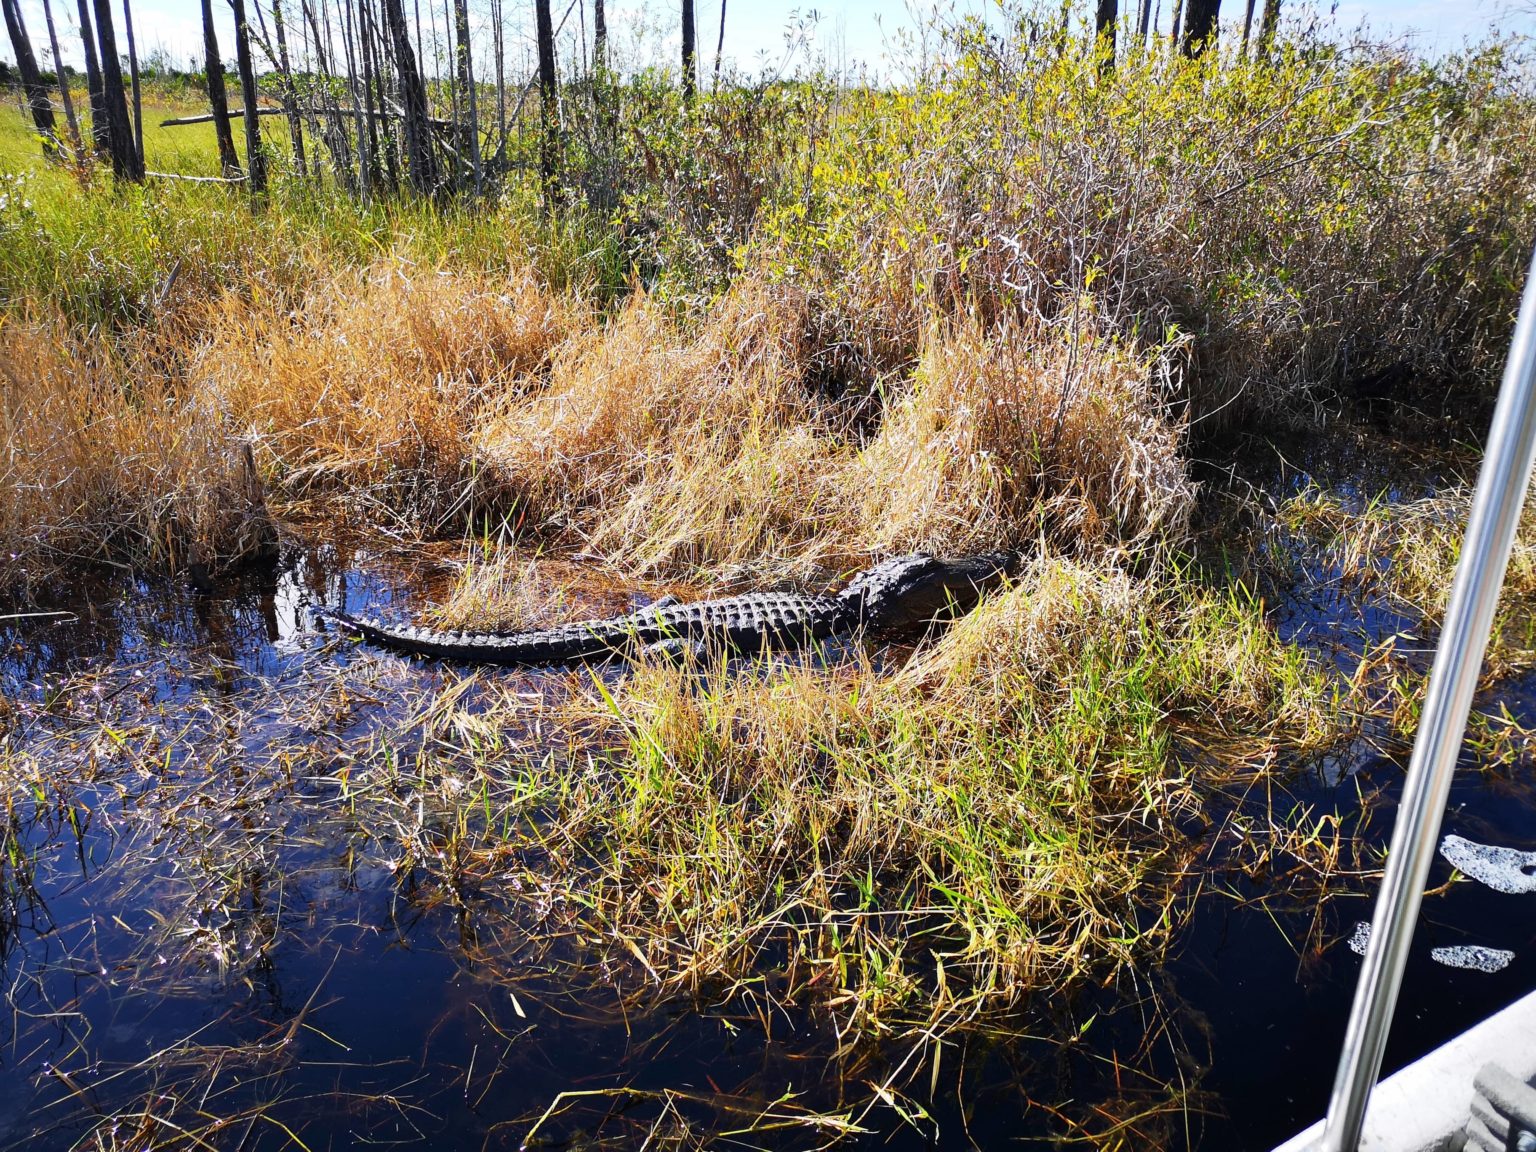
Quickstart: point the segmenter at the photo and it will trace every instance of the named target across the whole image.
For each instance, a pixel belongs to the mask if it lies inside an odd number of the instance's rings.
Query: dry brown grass
[[[556,357],[549,391],[536,397],[515,397],[478,432],[479,449],[504,486],[548,532],[566,530],[592,547],[642,570],[737,563],[765,556],[775,561],[803,549],[819,535],[813,478],[830,457],[832,430],[804,383],[803,321],[792,308],[751,280],[731,290],[693,334],[682,330],[663,307],[640,295],[606,326],[572,340]]]
[[[947,553],[1047,542],[1075,556],[1106,556],[1182,535],[1193,495],[1180,454],[1182,431],[1168,410],[1170,358],[1140,359],[1098,333],[1088,300],[1072,322],[1007,324],[987,330],[969,320],[933,329],[911,380],[893,380],[862,436],[842,407],[812,389],[803,304],[760,278],[744,277],[706,318],[688,325],[642,295],[602,325],[591,322],[577,303],[552,297],[529,273],[504,280],[414,268],[397,259],[321,277],[299,305],[226,296],[175,328],[115,341],[55,325],[9,326],[5,350],[11,451],[4,536],[18,553],[77,555],[85,538],[101,559],[177,566],[193,549],[214,558],[240,556],[250,500],[227,458],[249,442],[273,502],[358,515],[416,537],[461,530],[486,516],[547,547],[579,548],[631,573],[813,579],[856,566],[871,554],[925,548]]]
[[[1182,534],[1194,496],[1180,456],[1181,431],[1166,406],[1168,360],[1142,362],[1102,339],[1090,322],[1004,326],[990,335],[970,321],[933,331],[911,384],[892,383],[877,431],[863,443],[839,420],[840,409],[811,395],[804,380],[803,315],[750,279],[733,291],[692,339],[680,334],[654,304],[638,300],[603,331],[581,338],[557,356],[549,392],[515,398],[481,432],[481,452],[508,489],[527,498],[544,530],[571,530],[588,549],[643,572],[755,567],[783,575],[848,564],[870,553],[925,548],[949,553],[1047,540],[1077,553],[1098,555]]]
[[[232,562],[268,546],[272,540],[259,485],[240,446],[241,431],[205,396],[166,391],[148,356],[70,333],[60,325],[26,326],[0,321],[0,542],[0,581],[24,592],[46,589],[60,570],[136,558],[172,570],[194,563]]]
[[[472,436],[480,411],[511,393],[541,387],[549,353],[576,324],[579,306],[547,293],[531,273],[495,280],[388,260],[362,271],[344,270],[322,279],[299,310],[256,306],[231,295],[218,304],[193,368],[194,382],[256,435],[279,480],[290,495],[317,489],[371,496],[378,509],[392,509],[426,521],[415,528],[428,533],[476,498],[479,482]]]
[[[955,554],[997,546],[1018,547],[1041,537],[1085,555],[1183,535],[1194,498],[1180,452],[1183,432],[1166,407],[1166,360],[1138,361],[1101,335],[1089,321],[1075,317],[1054,325],[1004,323],[988,332],[972,320],[929,334],[911,392],[889,411],[878,436],[858,457],[844,481],[845,498],[856,503],[858,536],[870,550],[923,548]]]
[[[78,331],[58,320],[0,323],[0,428],[5,452],[0,480],[0,537],[6,549],[3,584],[45,583],[60,566],[87,560],[177,570],[190,562],[232,563],[271,541],[261,513],[261,480],[276,503],[323,497],[331,510],[355,509],[423,535],[476,510],[484,479],[472,448],[479,410],[514,391],[541,388],[550,351],[578,321],[580,305],[548,295],[530,275],[500,279],[417,269],[393,259],[363,270],[318,273],[313,293],[296,309],[277,296],[255,301],[229,296],[205,306],[195,318],[180,310],[175,326],[117,335]]]

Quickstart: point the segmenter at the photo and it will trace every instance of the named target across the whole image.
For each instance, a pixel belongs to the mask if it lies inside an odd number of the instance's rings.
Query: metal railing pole
[[[1536,261],[1533,257],[1435,659],[1373,920],[1372,931],[1349,1020],[1319,1152],[1356,1152],[1369,1098],[1376,1083],[1427,876],[1433,860],[1442,818],[1536,451]]]

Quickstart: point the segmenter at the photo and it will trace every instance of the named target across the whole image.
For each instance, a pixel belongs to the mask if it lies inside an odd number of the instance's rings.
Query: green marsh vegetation
[[[1259,517],[1252,571],[1214,559],[1189,463],[1235,427],[1306,427],[1362,381],[1396,380],[1404,402],[1440,395],[1477,412],[1495,387],[1536,222],[1536,94],[1523,48],[1494,43],[1440,60],[1298,32],[1250,55],[1227,43],[1189,60],[1158,39],[1106,61],[1038,12],[1020,12],[1002,39],[960,26],[900,84],[851,86],[819,73],[759,81],[736,75],[685,103],[671,74],[654,68],[569,79],[552,177],[537,116],[514,120],[506,164],[480,194],[359,193],[315,151],[300,175],[273,133],[268,190],[166,178],[121,183],[103,165],[47,163],[13,105],[0,118],[0,581],[17,612],[35,609],[84,569],[230,573],[271,546],[270,522],[399,543],[462,540],[471,558],[444,621],[548,621],[577,600],[536,580],[535,553],[699,591],[776,582],[818,587],[890,551],[1021,548],[1035,557],[1011,588],[917,649],[742,669],[639,664],[620,677],[563,674],[535,693],[518,679],[454,672],[403,686],[397,661],[362,656],[230,709],[222,736],[131,704],[86,675],[0,713],[7,824],[2,891],[13,927],[32,898],[36,828],[74,826],[90,810],[147,858],[120,867],[157,913],[130,951],[235,985],[253,982],[291,925],[253,909],[253,876],[270,886],[305,844],[339,845],[480,927],[460,947],[493,972],[498,940],[527,940],[570,987],[622,986],[625,1013],[676,1003],[770,1019],[786,1008],[811,1011],[858,1099],[837,1110],[782,1103],[743,1128],[802,1125],[834,1140],[882,1106],[924,1129],[918,1090],[959,1034],[1008,1030],[1032,997],[1135,979],[1174,939],[1191,892],[1226,867],[1287,877],[1321,908],[1332,877],[1375,867],[1334,820],[1285,799],[1283,771],[1406,727],[1418,679],[1390,654],[1367,652],[1343,675],[1277,633],[1255,588],[1306,575],[1293,542],[1322,539],[1343,578],[1375,585],[1432,621],[1454,550],[1457,500],[1379,509],[1313,490]],[[95,1147],[200,1146],[271,1118],[217,1104],[226,1053],[183,1049],[158,1090],[105,1105]],[[145,161],[173,177],[218,174],[212,129],[151,127]],[[1521,552],[1493,674],[1528,665],[1530,562]],[[245,804],[287,812],[295,780],[315,783],[292,845],[220,822]],[[1104,1147],[1127,1138],[1178,1141],[1161,1105],[1143,1116],[1063,1120]],[[262,742],[241,725],[274,707],[305,713]],[[264,1037],[239,1057],[276,1078],[281,1037]],[[1480,738],[1514,756],[1524,738],[1487,716]],[[1235,846],[1219,853],[1188,830],[1216,825]],[[181,854],[172,881],[154,871],[172,848]]]

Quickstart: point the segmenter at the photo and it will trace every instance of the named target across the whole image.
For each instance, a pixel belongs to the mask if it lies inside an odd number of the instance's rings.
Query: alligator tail
[[[319,615],[334,622],[340,630],[385,648],[414,655],[492,664],[531,665],[607,656],[617,654],[615,644],[587,629],[566,628],[514,635],[434,629],[420,626],[394,625],[373,617],[357,617],[335,609],[316,609]]]

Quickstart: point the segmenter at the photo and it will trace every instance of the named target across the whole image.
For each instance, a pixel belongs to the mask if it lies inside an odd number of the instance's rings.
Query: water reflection
[[[109,1122],[104,1144],[272,1148],[385,1142],[434,1147],[584,1146],[703,1145],[719,1140],[794,1149],[844,1136],[860,1145],[907,1148],[1073,1137],[1150,1147],[1266,1148],[1321,1114],[1358,962],[1346,947],[1390,822],[1370,817],[1371,797],[1392,795],[1400,776],[1396,745],[1378,728],[1211,811],[1165,868],[1186,880],[1195,908],[1172,960],[1102,987],[1041,996],[983,1032],[844,1046],[824,1014],[776,999],[774,963],[749,990],[706,987],[658,1003],[644,967],[592,947],[581,916],[510,865],[498,872],[458,859],[461,782],[425,724],[403,724],[431,697],[452,697],[474,714],[485,691],[540,700],[569,690],[571,673],[518,669],[489,674],[369,652],[314,630],[314,604],[413,614],[444,595],[452,571],[441,551],[388,555],[329,543],[291,549],[277,569],[201,597],[173,585],[127,579],[86,581],[66,605],[74,616],[10,621],[0,633],[0,687],[12,709],[0,732],[21,788],[7,816],[0,946],[10,1011],[0,1021],[0,1147],[69,1148]],[[1401,1063],[1536,982],[1536,914],[1476,885],[1455,885],[1428,903],[1388,1063]],[[1319,579],[1272,598],[1275,626],[1350,670],[1366,647],[1414,628],[1413,620]],[[1446,831],[1523,850],[1536,849],[1528,774],[1466,764]],[[1453,972],[1432,962],[1430,948],[1472,945],[1515,952],[1498,973]],[[1231,835],[1272,811],[1303,812],[1307,844]],[[575,569],[561,576],[594,611],[628,607],[629,591]],[[513,710],[499,757],[544,756],[531,703],[524,732]],[[1291,457],[1256,483],[1278,491],[1313,480]],[[1360,448],[1354,485],[1365,496],[1384,478],[1378,454]],[[1534,724],[1531,682],[1499,693],[1516,718]],[[1406,497],[1440,481],[1388,479]]]

